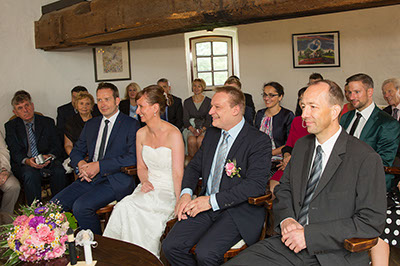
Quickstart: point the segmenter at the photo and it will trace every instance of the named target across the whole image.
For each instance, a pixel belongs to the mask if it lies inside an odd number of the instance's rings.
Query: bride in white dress
[[[165,228],[166,222],[174,217],[175,204],[180,194],[184,163],[184,146],[181,132],[174,126],[160,118],[160,113],[164,113],[166,106],[166,100],[160,86],[152,85],[139,92],[137,96],[137,112],[147,125],[139,130],[136,138],[137,170],[138,176],[141,182],[131,195],[127,196],[116,205],[104,232],[104,236],[126,241],[140,246],[148,250],[158,257],[160,250],[160,238]]]

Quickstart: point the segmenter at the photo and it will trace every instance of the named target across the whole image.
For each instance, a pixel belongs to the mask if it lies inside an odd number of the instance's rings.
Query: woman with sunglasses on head
[[[284,95],[284,89],[282,85],[277,82],[269,82],[264,85],[262,95],[266,108],[259,110],[256,115],[255,122],[256,128],[265,133],[270,137],[272,145],[272,163],[270,175],[271,177],[277,170],[277,165],[282,158],[282,149],[286,142],[294,115],[293,112],[285,108],[280,105]]]

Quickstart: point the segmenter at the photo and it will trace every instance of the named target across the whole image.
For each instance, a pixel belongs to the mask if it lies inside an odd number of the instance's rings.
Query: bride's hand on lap
[[[185,207],[187,206],[190,201],[191,203],[191,198],[190,194],[183,194],[178,201],[175,207],[175,214],[178,218],[178,221],[184,220],[188,218],[185,212],[184,211]]]
[[[153,190],[154,190],[154,188],[151,182],[147,180],[148,181],[145,181],[142,183],[141,192],[147,193]]]

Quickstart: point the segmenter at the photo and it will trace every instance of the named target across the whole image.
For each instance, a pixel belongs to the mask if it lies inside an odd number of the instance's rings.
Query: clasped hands
[[[281,223],[281,231],[282,237],[281,239],[283,243],[293,251],[297,253],[306,248],[306,245],[304,231],[304,227],[297,222],[297,221],[292,218],[288,218]]]
[[[44,168],[50,164],[51,160],[49,160],[45,162],[42,164],[37,164],[36,161],[35,157],[30,157],[32,158],[26,159],[25,164],[36,169],[40,169]],[[52,156],[50,155],[43,155],[44,160]]]
[[[199,213],[211,209],[211,204],[210,206],[209,200],[210,196],[200,196],[193,200],[191,198],[190,194],[185,193],[181,196],[176,205],[175,210],[175,214],[178,218],[178,221],[184,220],[188,218],[189,217],[194,217]]]
[[[78,175],[81,181],[87,180],[85,181],[90,182],[92,182],[92,180],[100,171],[99,162],[93,162],[87,163],[86,161],[82,160],[78,163],[79,174]]]

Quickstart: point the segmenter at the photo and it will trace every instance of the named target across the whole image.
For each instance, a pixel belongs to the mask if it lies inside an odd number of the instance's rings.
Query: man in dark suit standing
[[[167,106],[166,110],[164,114],[161,118],[167,121],[176,126],[179,130],[183,131],[183,109],[182,102],[181,98],[175,96],[171,94],[171,87],[169,82],[167,78],[162,78],[157,81],[157,85],[158,85],[163,88],[164,92],[166,93],[168,98],[167,102]]]
[[[80,137],[70,154],[71,164],[76,170],[79,176],[77,180],[54,197],[51,201],[59,201],[66,211],[72,210],[79,224],[82,229],[90,229],[96,234],[101,234],[101,229],[99,220],[96,211],[100,208],[115,200],[120,200],[124,197],[132,192],[135,186],[134,179],[130,176],[120,172],[121,167],[136,165],[136,132],[139,128],[138,121],[120,112],[118,108],[120,100],[117,87],[110,83],[100,83],[96,92],[99,109],[102,115],[89,120],[85,125]],[[84,161],[87,154],[89,157],[88,161]]]
[[[75,86],[71,91],[71,102],[68,103],[61,106],[57,108],[57,128],[61,137],[62,137],[62,141],[64,138],[64,134],[65,124],[69,118],[77,113],[77,111],[74,105],[75,104],[75,100],[79,92],[85,91],[85,92],[89,91],[83,86]],[[96,104],[95,104],[93,108],[93,115],[96,116],[100,115],[100,113]]]
[[[367,144],[349,135],[338,124],[344,98],[343,93],[336,83],[324,79],[309,86],[302,99],[303,111],[302,117],[310,134],[300,139],[296,143],[289,163],[279,184],[275,189],[276,198],[272,205],[275,218],[275,230],[280,234],[261,241],[245,250],[232,260],[228,261],[228,265],[368,265],[368,252],[351,253],[343,247],[344,240],[348,238],[372,238],[380,235],[384,227],[386,215],[385,180],[382,162],[378,154]]]
[[[236,88],[229,86],[217,88],[211,103],[212,107],[209,112],[213,119],[212,126],[206,132],[202,145],[185,170],[182,185],[183,189],[175,210],[179,220],[162,244],[164,252],[169,262],[173,265],[218,265],[222,263],[224,253],[242,239],[249,245],[255,243],[259,238],[265,216],[265,211],[263,207],[253,206],[247,203],[248,197],[264,195],[266,189],[271,159],[271,143],[269,137],[248,124],[244,120],[245,99],[243,93]],[[200,177],[203,177],[201,192],[197,198],[192,201],[191,197]],[[189,251],[196,244],[196,256],[191,255]]]
[[[40,115],[34,114],[34,105],[28,92],[24,91],[17,91],[12,100],[13,112],[17,117],[5,123],[6,137],[6,142],[10,151],[12,172],[20,181],[24,188],[27,202],[30,206],[34,199],[41,200],[41,182],[43,178],[49,178],[52,194],[54,195],[63,189],[67,184],[67,180],[60,160],[63,151],[53,119]],[[40,162],[34,158],[41,154],[47,162]]]
[[[359,73],[361,74],[356,74],[345,80],[348,85],[351,102],[355,109],[344,114],[340,121],[341,126],[346,129],[346,132],[356,137],[365,142],[369,145],[381,156],[384,166],[392,166],[399,145],[400,127],[399,123],[375,105],[373,101],[373,91],[374,86],[372,78],[365,74]],[[393,179],[393,175],[386,175],[386,183],[387,189],[391,189],[391,180]]]

